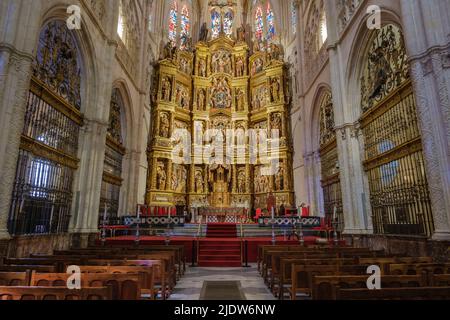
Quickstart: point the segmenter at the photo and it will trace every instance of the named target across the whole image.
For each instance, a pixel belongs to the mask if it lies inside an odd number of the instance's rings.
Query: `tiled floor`
[[[265,285],[262,278],[258,273],[256,265],[253,265],[249,268],[193,268],[189,267],[184,275],[178,283],[173,293],[170,298],[170,300],[199,300],[204,281],[240,281],[243,292],[248,300],[275,300],[274,296],[270,292]]]

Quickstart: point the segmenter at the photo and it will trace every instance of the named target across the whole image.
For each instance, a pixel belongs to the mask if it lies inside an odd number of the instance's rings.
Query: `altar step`
[[[206,236],[208,238],[236,238],[237,236],[237,228],[236,224],[215,224],[211,223],[207,225],[207,229]]]
[[[220,240],[218,239],[211,238],[200,241],[199,246],[199,250],[198,265],[201,267],[242,267],[241,256],[241,244],[239,240],[231,240],[228,238]]]

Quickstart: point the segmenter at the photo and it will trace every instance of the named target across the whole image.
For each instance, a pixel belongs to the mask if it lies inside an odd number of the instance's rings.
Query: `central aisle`
[[[262,278],[258,273],[256,265],[251,265],[251,268],[212,268],[204,267],[188,268],[185,274],[177,284],[172,295],[171,294],[170,300],[200,300],[200,297],[205,281],[239,281],[242,292],[247,300],[276,300],[269,290],[265,285]]]

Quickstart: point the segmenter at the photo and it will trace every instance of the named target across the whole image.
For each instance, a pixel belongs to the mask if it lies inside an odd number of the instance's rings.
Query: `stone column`
[[[405,42],[410,60],[411,74],[417,106],[417,110],[422,136],[423,151],[432,206],[433,217],[435,230],[432,238],[436,240],[450,240],[450,177],[448,173],[450,169],[450,25],[448,13],[450,9],[449,1],[433,0],[422,1],[418,0],[401,0],[402,18],[404,25]]]
[[[0,53],[3,64],[0,70],[0,85],[1,95],[0,108],[1,112],[0,143],[0,148],[2,156],[0,158],[0,175],[2,179],[0,186],[0,240],[10,238],[7,228],[12,192],[15,178],[21,134],[23,130],[24,122],[31,72],[32,56],[19,52],[12,48],[4,47],[0,47]]]

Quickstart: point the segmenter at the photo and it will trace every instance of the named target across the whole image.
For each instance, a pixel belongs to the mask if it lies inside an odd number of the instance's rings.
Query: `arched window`
[[[100,201],[100,227],[102,224],[102,218],[106,217],[110,220],[118,217],[120,189],[122,184],[122,167],[123,157],[125,153],[125,149],[123,145],[122,120],[122,116],[124,108],[123,100],[119,91],[116,87],[113,91],[111,99],[110,108],[109,126],[107,133],[105,156]]]
[[[291,24],[292,32],[295,36],[297,29],[297,22],[298,18],[297,13],[297,7],[295,1],[296,0],[291,0]]]
[[[181,17],[181,30],[180,37],[181,43],[180,47],[181,49],[185,49],[190,35],[190,26],[189,11],[186,5],[182,8]]]
[[[274,15],[270,5],[270,2],[268,2],[267,5],[267,17],[266,15],[267,23],[267,33],[266,37],[269,41],[273,39],[275,35],[275,32]]]
[[[221,23],[221,16],[219,12],[215,9],[214,8],[211,12],[211,27],[212,39],[216,38],[218,37],[220,33]]]
[[[223,27],[225,35],[230,36],[231,36],[233,31],[232,31],[234,16],[233,12],[230,10],[225,13],[223,21]]]
[[[40,34],[31,80],[20,147],[8,225],[9,231],[12,235],[35,234],[50,234],[67,232],[70,218],[73,193],[72,187],[74,175],[79,163],[77,158],[79,133],[83,120],[81,112],[81,65],[75,37],[63,21],[53,21],[44,26]]]
[[[169,32],[168,36],[169,40],[173,42],[174,44],[176,43],[177,31],[178,11],[177,2],[173,1],[170,9],[169,16]]]
[[[263,36],[263,31],[264,27],[263,16],[262,8],[260,7],[259,6],[256,10],[255,17],[255,38],[258,40],[262,40]]]

